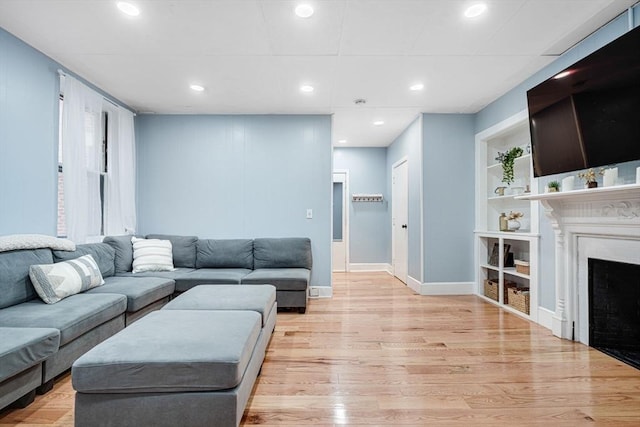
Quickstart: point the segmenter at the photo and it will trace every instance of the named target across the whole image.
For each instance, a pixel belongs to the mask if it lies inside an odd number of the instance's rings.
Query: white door
[[[393,166],[392,177],[392,249],[393,251],[392,260],[394,275],[399,279],[406,284],[408,277],[408,163],[406,159]]]
[[[333,177],[333,203],[332,210],[333,214],[332,247],[332,270],[335,272],[344,272],[348,271],[348,205],[347,172],[334,172]]]

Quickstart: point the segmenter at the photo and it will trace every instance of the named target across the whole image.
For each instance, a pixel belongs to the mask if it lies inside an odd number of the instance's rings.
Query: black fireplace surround
[[[640,265],[588,258],[589,294],[589,345],[640,370]]]

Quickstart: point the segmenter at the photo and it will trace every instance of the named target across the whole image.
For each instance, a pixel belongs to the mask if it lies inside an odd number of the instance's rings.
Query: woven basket
[[[530,313],[530,299],[529,288],[517,288],[508,288],[507,292],[508,294],[508,305],[521,312],[528,314]]]
[[[484,295],[489,298],[495,301],[498,301],[498,289],[499,285],[497,281],[488,280],[484,280]]]
[[[516,272],[520,273],[521,274],[529,275],[530,273],[530,269],[529,262],[520,260],[516,260],[515,263]]]
[[[516,288],[518,284],[512,281],[505,280],[504,285],[503,294],[504,292],[503,298],[503,302],[504,304],[508,304],[509,300],[509,295],[508,290],[512,288]]]

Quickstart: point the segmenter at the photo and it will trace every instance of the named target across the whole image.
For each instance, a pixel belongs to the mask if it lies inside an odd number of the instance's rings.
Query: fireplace
[[[630,292],[635,292],[636,308],[640,289],[640,270],[629,273],[626,268],[637,269],[640,264],[640,183],[608,187],[524,196],[525,200],[539,200],[554,232],[555,251],[555,311],[547,324],[556,336],[577,341],[598,348],[614,348],[627,345],[631,342],[640,342],[637,328],[628,339],[624,336],[615,345],[607,341],[614,333],[629,334],[620,320],[614,318],[603,332],[599,328],[600,304],[615,304],[604,301],[599,294],[601,285],[607,290],[607,297],[623,288],[625,297],[621,304],[627,306]],[[613,283],[597,284],[595,298],[590,292],[590,276],[595,276],[597,281],[601,278],[615,277]],[[617,278],[618,273],[610,273],[610,265],[622,265],[622,279]],[[637,311],[631,323],[640,325]],[[595,303],[596,314],[590,313],[591,301]],[[593,316],[596,316],[596,330],[592,331]],[[619,308],[611,310],[617,315]],[[612,353],[619,350],[604,350]],[[623,278],[627,272],[630,278]],[[603,265],[596,260],[604,260]],[[629,351],[638,351],[637,347]],[[605,342],[598,342],[602,338]]]
[[[640,265],[593,258],[588,258],[588,265],[589,329],[589,345],[640,370]]]

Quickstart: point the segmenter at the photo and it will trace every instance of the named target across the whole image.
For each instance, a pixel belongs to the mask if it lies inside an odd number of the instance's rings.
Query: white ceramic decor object
[[[618,178],[618,168],[609,168],[604,171],[603,182],[603,186],[606,187],[610,187],[615,186]]]

